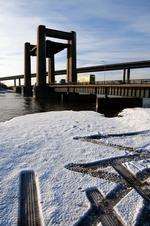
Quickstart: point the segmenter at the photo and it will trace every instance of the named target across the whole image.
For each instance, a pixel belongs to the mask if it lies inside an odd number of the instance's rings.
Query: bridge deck
[[[75,93],[92,94],[98,95],[100,94],[105,95],[109,95],[125,97],[147,98],[150,98],[150,84],[119,84],[115,85],[54,85],[50,86],[53,87],[55,92],[70,93]]]

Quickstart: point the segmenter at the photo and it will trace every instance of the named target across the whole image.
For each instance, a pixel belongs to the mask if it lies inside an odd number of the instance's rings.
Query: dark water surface
[[[96,107],[95,108],[95,103],[69,103],[59,103],[55,101],[55,102],[51,100],[36,100],[35,98],[29,97],[23,97],[22,95],[14,93],[0,93],[0,122],[4,121],[9,120],[17,116],[20,116],[33,113],[42,112],[52,111],[71,110],[79,111],[82,110],[91,110],[95,111]]]

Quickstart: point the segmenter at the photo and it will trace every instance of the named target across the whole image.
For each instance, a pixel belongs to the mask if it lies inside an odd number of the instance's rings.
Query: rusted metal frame
[[[61,39],[70,40],[72,39],[72,33],[70,32],[66,32],[52,29],[46,28],[45,31],[46,36],[49,37]]]

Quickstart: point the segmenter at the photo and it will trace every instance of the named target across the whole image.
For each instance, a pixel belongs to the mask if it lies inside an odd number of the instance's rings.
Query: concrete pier
[[[21,95],[22,91],[22,87],[20,86],[16,86],[15,88],[15,92],[18,93],[20,93]]]
[[[37,99],[48,99],[50,101],[60,101],[61,97],[61,94],[56,92],[55,92],[53,87],[51,87],[47,84],[46,86],[41,86],[33,87],[33,96]]]
[[[102,97],[97,97],[96,100],[96,111],[102,113],[106,113],[108,114],[104,116],[109,116],[109,111],[111,111],[111,116],[113,111],[114,112],[114,116],[118,114],[120,111],[126,108],[142,107],[142,102],[143,104],[142,98],[122,97],[110,97],[112,98],[106,97],[108,98]]]
[[[86,94],[72,93],[62,93],[61,96],[61,100],[64,102],[70,102],[83,103],[87,103],[85,104],[90,103],[95,103],[96,101],[96,95],[92,94],[88,94],[90,95]]]

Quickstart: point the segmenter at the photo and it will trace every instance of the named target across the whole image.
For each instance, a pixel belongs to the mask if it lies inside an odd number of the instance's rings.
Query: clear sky
[[[150,59],[150,1],[148,0],[0,0],[0,76],[8,75],[21,74],[23,73],[23,51],[25,42],[36,43],[36,30],[38,25],[41,24],[46,25],[46,27],[68,31],[73,30],[77,32],[77,62],[78,66],[83,66],[110,63]],[[57,55],[57,69],[61,69],[65,68],[65,52]],[[35,72],[34,63],[31,71]]]

